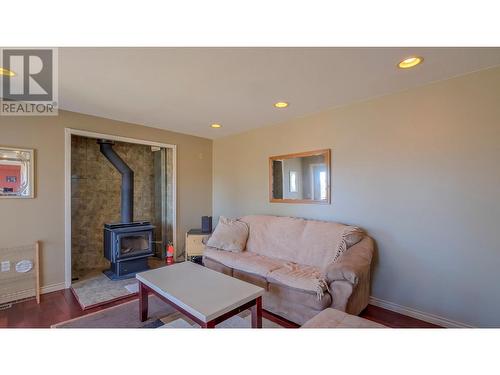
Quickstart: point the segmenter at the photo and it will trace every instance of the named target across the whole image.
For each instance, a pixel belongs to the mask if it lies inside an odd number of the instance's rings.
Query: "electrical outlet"
[[[1,264],[0,269],[1,272],[6,272],[10,271],[10,261],[2,261],[0,264]]]

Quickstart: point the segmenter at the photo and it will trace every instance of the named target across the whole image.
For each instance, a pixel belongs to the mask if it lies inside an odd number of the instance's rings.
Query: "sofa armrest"
[[[369,279],[370,268],[374,250],[374,245],[373,241],[370,237],[366,236],[359,242],[351,247],[339,258],[338,262],[329,265],[325,270],[325,275],[326,279],[329,284],[335,281],[347,281],[354,285],[357,285],[360,279]]]

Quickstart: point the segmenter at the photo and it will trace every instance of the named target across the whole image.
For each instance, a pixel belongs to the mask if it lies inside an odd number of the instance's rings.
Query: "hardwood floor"
[[[11,308],[0,310],[0,328],[48,328],[54,324],[91,313],[135,299],[138,296],[133,296],[88,310],[82,311],[77,301],[72,293],[69,289],[59,291],[42,295],[40,306],[34,299],[13,304]],[[438,328],[438,326],[375,306],[370,305],[359,315],[365,318],[395,328]],[[269,313],[265,312],[264,317],[290,328],[296,326],[293,322],[280,322],[279,318]]]
[[[365,309],[359,316],[376,322],[387,326],[393,328],[442,328],[440,326],[417,319],[404,315],[379,307],[372,305],[368,305]]]
[[[94,308],[82,311],[76,299],[70,289],[66,289],[59,291],[42,295],[40,304],[38,305],[35,300],[31,300],[13,304],[11,308],[0,311],[0,327],[19,328],[48,328],[53,324],[81,316],[97,311],[137,298],[137,295]]]

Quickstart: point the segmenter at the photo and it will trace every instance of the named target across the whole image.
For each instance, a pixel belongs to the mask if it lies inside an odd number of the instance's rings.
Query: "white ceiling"
[[[60,108],[68,110],[210,138],[216,138],[284,121],[329,108],[388,94],[500,64],[500,48],[59,48],[59,62]],[[413,54],[424,56],[425,62],[414,69],[400,70],[395,65],[400,59]],[[280,100],[288,101],[291,105],[286,109],[278,110],[273,107],[273,103]],[[222,129],[212,129],[208,126],[214,122],[222,123]]]

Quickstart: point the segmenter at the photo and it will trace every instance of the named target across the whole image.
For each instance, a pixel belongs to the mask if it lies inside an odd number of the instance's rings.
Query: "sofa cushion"
[[[258,286],[263,288],[263,289],[267,290],[268,286],[268,282],[266,277],[262,276],[256,274],[243,271],[237,269],[233,269],[233,274],[232,276],[236,278]]]
[[[204,256],[202,261],[204,266],[211,269],[229,276],[233,276],[233,270],[232,268],[225,265],[210,258]]]
[[[343,252],[351,245],[362,238],[362,231],[358,228],[333,222],[307,220],[299,218],[259,215],[250,215],[239,219],[249,225],[249,236],[247,241],[246,250],[253,253],[306,265],[318,267],[324,267],[336,261]]]
[[[322,273],[320,269],[321,268],[288,262],[282,267],[271,271],[268,277],[268,282],[276,282],[295,289],[316,293],[320,300],[328,286],[322,277]]]
[[[207,243],[208,246],[224,250],[235,252],[242,252],[245,248],[248,236],[248,225],[241,221],[220,216],[219,222]]]
[[[225,251],[210,247],[206,247],[203,256],[214,260],[231,268],[266,277],[270,272],[283,266],[285,262],[279,259],[275,259],[252,253],[246,252],[236,253]]]

